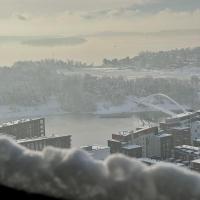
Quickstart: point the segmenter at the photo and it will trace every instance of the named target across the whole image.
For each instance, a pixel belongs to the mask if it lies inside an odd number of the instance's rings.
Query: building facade
[[[191,169],[195,171],[200,172],[200,159],[195,159],[197,160],[193,160],[191,163]]]
[[[121,153],[130,157],[139,158],[143,157],[142,156],[142,147],[138,145],[128,144],[126,145],[124,145],[121,149]]]
[[[90,146],[85,146],[80,148],[88,152],[94,159],[99,160],[105,160],[110,154],[110,148],[108,147],[97,145],[88,145]]]
[[[17,143],[31,150],[38,151],[42,151],[45,147],[50,146],[58,148],[62,148],[64,149],[71,148],[71,135],[66,135],[62,136],[57,136],[41,137],[26,139],[17,140]]]
[[[173,139],[171,134],[168,134],[162,131],[157,134],[152,136],[150,141],[151,149],[150,155],[149,158],[163,160],[165,160],[171,157],[173,146]]]
[[[45,119],[43,118],[39,118],[35,119],[17,120],[16,121],[5,123],[0,126],[0,133],[13,136],[17,139],[23,139],[27,138],[40,137],[45,136]]]
[[[200,149],[197,147],[186,145],[180,145],[182,146],[178,146],[174,147],[173,153],[173,157],[177,160],[185,161],[189,161],[190,162],[196,159],[200,158]]]
[[[152,137],[157,134],[158,134],[158,127],[149,127],[151,128],[146,128],[137,130],[136,132],[132,134],[131,139],[131,143],[134,144],[138,145],[142,147],[142,157],[151,157],[152,155]]]
[[[186,127],[173,127],[175,128],[170,128],[172,129],[168,130],[168,133],[172,135],[173,139],[173,144],[174,148],[176,146],[187,145],[191,145],[191,135],[190,128]]]
[[[194,141],[200,139],[200,121],[195,121],[191,123],[191,141],[194,146]]]

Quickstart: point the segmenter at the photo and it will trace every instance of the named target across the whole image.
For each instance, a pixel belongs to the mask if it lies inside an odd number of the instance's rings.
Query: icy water
[[[123,118],[100,118],[96,116],[86,115],[62,115],[58,116],[52,116],[46,117],[46,131],[47,135],[54,134],[62,135],[63,134],[68,134],[72,135],[72,145],[73,147],[77,147],[85,145],[94,144],[107,145],[107,140],[111,138],[112,133],[115,133],[119,131],[128,130],[132,130],[139,126],[141,126],[141,122],[140,121],[137,117]]]

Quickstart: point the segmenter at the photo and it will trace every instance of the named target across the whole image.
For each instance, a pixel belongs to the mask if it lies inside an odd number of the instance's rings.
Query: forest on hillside
[[[197,108],[200,104],[199,95],[199,88],[200,80],[196,75],[189,80],[180,80],[173,78],[160,78],[146,77],[129,80],[122,77],[98,77],[87,74],[83,75],[68,75],[57,72],[59,68],[57,63],[46,62],[42,62],[20,63],[16,64],[12,67],[0,67],[0,105],[25,106],[35,106],[47,103],[52,97],[59,103],[61,109],[72,112],[91,112],[96,110],[98,103],[110,102],[113,105],[119,105],[123,103],[128,96],[139,97],[144,97],[156,93],[163,93],[171,97],[176,100],[181,104],[182,104]]]
[[[150,52],[151,51],[141,52],[138,56],[132,57],[133,58],[128,57],[121,59],[117,59],[117,58],[110,60],[105,58],[103,61],[103,66],[122,67],[138,68],[147,69],[174,69],[184,67],[200,67],[200,46],[195,48],[177,49],[168,51]]]

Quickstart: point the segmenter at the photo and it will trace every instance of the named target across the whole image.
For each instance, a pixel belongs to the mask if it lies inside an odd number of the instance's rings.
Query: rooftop
[[[175,149],[179,149],[189,153],[192,152],[190,153],[195,152],[199,152],[200,154],[200,148],[198,147],[191,146],[187,145],[184,145],[180,146],[176,146]]]
[[[158,132],[160,133],[156,134],[156,136],[161,137],[159,138],[168,137],[172,135],[165,132]]]
[[[193,160],[192,163],[196,163],[200,164],[200,159],[195,159],[197,160]]]
[[[188,113],[183,113],[175,115],[174,117],[168,118],[165,120],[167,123],[173,123],[177,121],[188,119],[190,119],[191,117],[191,119],[200,115],[200,113],[198,112],[186,112]]]
[[[140,161],[146,163],[152,164],[156,164],[160,162],[161,162],[161,161],[153,159],[147,158],[139,158]]]
[[[108,149],[110,148],[106,146],[96,145],[97,144],[93,145],[83,146],[81,148],[88,151],[94,151],[106,149]]]
[[[188,130],[190,128],[186,126],[184,127],[174,127],[170,129],[177,130]]]
[[[32,138],[28,138],[17,140],[16,141],[17,143],[30,142],[41,141],[39,140],[53,139],[65,137],[71,137],[71,135],[53,135],[49,136],[45,136]]]
[[[125,136],[127,136],[132,132],[128,131],[120,131],[119,130],[118,135]]]
[[[128,144],[122,147],[124,149],[129,149],[127,150],[134,149],[141,148],[141,146],[132,144]]]
[[[137,130],[133,135],[133,136],[146,135],[150,134],[151,133],[158,133],[158,126],[153,126],[155,127],[150,127]]]

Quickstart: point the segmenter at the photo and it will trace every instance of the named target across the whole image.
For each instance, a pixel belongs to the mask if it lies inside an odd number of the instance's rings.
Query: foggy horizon
[[[171,1],[159,0],[127,0],[107,1],[103,0],[100,4],[98,1],[86,0],[83,6],[79,1],[65,0],[54,1],[50,0],[40,1],[29,0],[28,4],[25,0],[0,0],[1,5],[5,5],[0,8],[0,22],[1,26],[0,35],[0,54],[3,55],[1,60],[0,65],[10,65],[17,61],[26,60],[39,60],[48,58],[64,60],[71,59],[89,63],[100,64],[104,58],[121,58],[129,56],[131,57],[135,56],[142,51],[152,51],[169,50],[177,48],[184,48],[200,46],[199,30],[200,12],[199,8],[200,4],[197,0],[190,1],[182,0]]]

